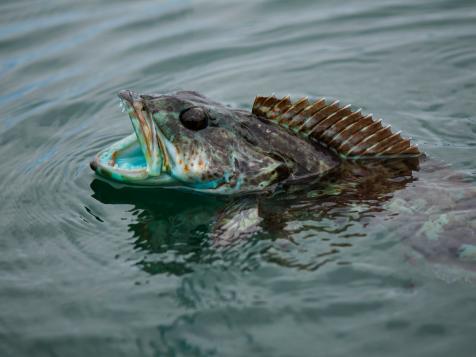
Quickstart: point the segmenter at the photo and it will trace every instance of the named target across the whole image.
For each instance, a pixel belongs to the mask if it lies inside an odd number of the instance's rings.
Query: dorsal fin
[[[389,126],[382,125],[382,121],[373,119],[372,115],[362,115],[359,110],[355,111],[351,109],[350,105],[340,106],[338,101],[327,101],[323,98],[310,102],[307,97],[292,102],[288,96],[283,98],[256,96],[251,113],[263,117],[293,131],[300,136],[311,138],[330,148],[345,158],[365,158],[414,157],[422,155],[417,146],[401,136],[400,132],[394,133]]]

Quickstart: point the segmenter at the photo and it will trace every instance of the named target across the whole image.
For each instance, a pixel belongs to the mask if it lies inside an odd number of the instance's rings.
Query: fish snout
[[[130,104],[132,106],[134,102],[136,102],[140,100],[141,99],[139,94],[133,91],[129,90],[121,90],[120,92],[119,90],[118,97],[123,100],[124,100]]]

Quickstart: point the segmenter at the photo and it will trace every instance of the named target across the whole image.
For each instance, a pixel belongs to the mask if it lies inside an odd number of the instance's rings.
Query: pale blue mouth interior
[[[132,134],[115,143],[103,151],[98,156],[98,163],[101,167],[109,172],[115,172],[121,175],[125,175],[124,178],[130,173],[134,176],[141,172],[140,176],[143,176],[147,171],[147,164],[139,143],[135,134]]]
[[[119,169],[124,170],[132,170],[143,169],[147,167],[147,163],[140,147],[137,142],[131,145],[118,153],[115,160],[115,163]]]

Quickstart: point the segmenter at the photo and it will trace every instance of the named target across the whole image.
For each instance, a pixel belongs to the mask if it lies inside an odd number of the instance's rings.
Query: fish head
[[[99,153],[91,165],[97,173],[123,183],[172,187],[222,194],[261,190],[272,185],[288,175],[288,168],[283,162],[264,152],[257,146],[246,138],[242,129],[247,120],[253,120],[250,113],[230,108],[213,101],[196,92],[186,91],[163,94],[142,95],[125,89],[119,93],[119,97],[131,120],[135,133],[116,143]]]

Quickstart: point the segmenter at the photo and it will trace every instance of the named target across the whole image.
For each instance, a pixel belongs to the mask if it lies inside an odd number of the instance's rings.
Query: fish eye
[[[183,126],[188,129],[196,131],[204,129],[208,126],[208,116],[204,109],[197,107],[192,107],[182,111],[180,114],[180,120]]]

